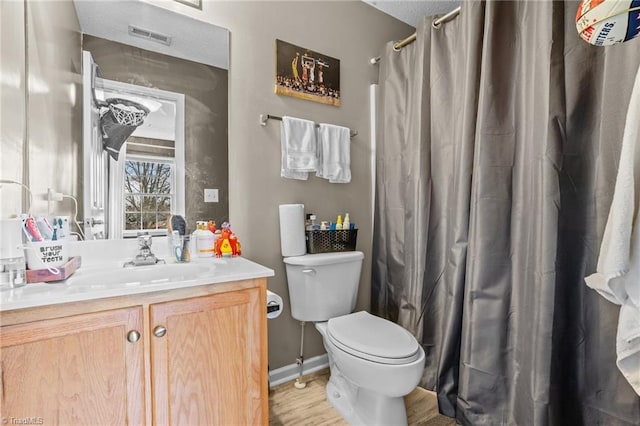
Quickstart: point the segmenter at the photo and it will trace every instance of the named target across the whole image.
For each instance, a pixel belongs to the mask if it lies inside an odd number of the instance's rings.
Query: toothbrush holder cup
[[[43,269],[47,269],[53,273],[58,273],[56,267],[64,265],[68,260],[68,248],[65,240],[56,240],[52,241],[30,242],[25,245],[25,255],[28,269],[36,270]]]

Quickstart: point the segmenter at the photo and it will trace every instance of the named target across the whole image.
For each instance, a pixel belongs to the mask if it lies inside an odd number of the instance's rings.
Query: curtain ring
[[[432,22],[432,28],[437,29],[438,29],[442,26],[442,22],[440,20],[440,23],[438,18],[434,18]]]
[[[400,52],[401,50],[402,49],[398,47],[398,43],[395,43],[392,48],[394,48],[392,49],[396,52]]]

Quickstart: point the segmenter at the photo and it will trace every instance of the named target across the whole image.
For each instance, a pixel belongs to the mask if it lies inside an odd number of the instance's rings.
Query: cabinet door
[[[261,297],[260,287],[194,298],[150,305],[152,375],[154,424],[168,425],[250,425],[265,424],[267,420],[266,319],[265,304]]]
[[[135,307],[0,327],[0,368],[2,415],[10,423],[24,419],[36,419],[36,424],[87,425],[120,425],[144,423],[144,406],[143,339],[131,342],[136,336],[132,331],[142,332],[142,307]]]

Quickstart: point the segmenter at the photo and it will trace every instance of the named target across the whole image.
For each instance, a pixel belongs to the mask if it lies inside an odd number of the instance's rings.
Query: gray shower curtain
[[[592,47],[579,39],[575,29],[576,2],[535,1],[465,2],[458,18],[434,30],[428,17],[417,29],[417,41],[396,53],[389,43],[380,65],[380,98],[373,259],[372,310],[395,321],[416,334],[428,355],[422,385],[437,392],[441,412],[465,424],[506,425],[640,425],[640,400],[615,367],[615,337],[618,308],[585,286],[582,278],[595,270],[599,247],[613,193],[626,112],[635,74],[640,64],[640,40],[605,48]]]

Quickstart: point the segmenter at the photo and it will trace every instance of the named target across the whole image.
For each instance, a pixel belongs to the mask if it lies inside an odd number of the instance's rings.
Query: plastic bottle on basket
[[[350,228],[350,222],[349,213],[346,213],[345,216],[344,223],[343,221],[343,226],[342,226],[344,230],[349,230]]]
[[[309,222],[306,226],[306,230],[308,231],[315,230],[319,230],[320,228],[320,226],[316,224],[316,219],[317,219],[316,215],[311,214],[313,215],[309,215]]]
[[[336,222],[335,230],[341,230],[343,229],[343,225],[342,216],[340,215],[338,215]]]

